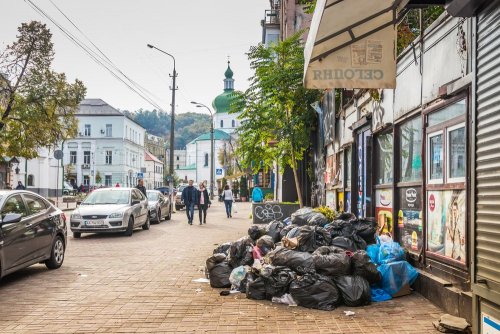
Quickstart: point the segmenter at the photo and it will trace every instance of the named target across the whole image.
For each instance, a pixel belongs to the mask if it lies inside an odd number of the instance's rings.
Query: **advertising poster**
[[[346,192],[345,195],[345,212],[351,212],[351,192]]]
[[[392,189],[380,189],[375,191],[376,200],[376,204],[375,213],[378,225],[378,230],[382,233],[389,233],[393,236],[394,229],[393,231],[394,225],[392,219],[393,200],[392,199]]]
[[[326,191],[326,206],[330,208],[335,210],[335,196],[334,191]]]
[[[427,195],[428,209],[428,222],[427,239],[428,237],[427,247],[429,251],[440,254],[461,262],[465,262],[466,255],[465,248],[466,241],[465,238],[465,222],[466,218],[465,209],[466,205],[465,200],[465,190],[452,190],[450,191],[429,191]]]
[[[344,192],[340,191],[337,194],[338,201],[337,210],[339,212],[344,212]]]
[[[421,188],[403,188],[398,190],[400,207],[397,217],[398,221],[399,241],[402,247],[413,253],[419,253],[423,246],[423,235],[422,212],[422,201]]]

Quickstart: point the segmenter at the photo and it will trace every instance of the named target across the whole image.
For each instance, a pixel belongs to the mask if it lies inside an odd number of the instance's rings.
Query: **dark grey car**
[[[17,270],[39,263],[44,263],[50,269],[57,269],[63,264],[67,235],[66,218],[63,212],[54,206],[42,197],[32,192],[21,190],[0,191],[0,278]]]
[[[160,223],[163,218],[167,220],[171,219],[172,210],[172,206],[168,195],[163,195],[160,191],[156,190],[147,190],[147,194],[150,216],[151,220]]]

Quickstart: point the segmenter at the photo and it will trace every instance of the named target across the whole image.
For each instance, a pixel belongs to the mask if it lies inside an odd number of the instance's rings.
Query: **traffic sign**
[[[219,168],[217,168],[216,171],[216,175],[222,175],[223,173],[223,169]]]
[[[54,153],[54,158],[58,160],[64,159],[63,158],[64,155],[62,150],[55,150]]]
[[[144,174],[142,172],[138,172],[137,174],[137,178],[142,179],[144,178]]]

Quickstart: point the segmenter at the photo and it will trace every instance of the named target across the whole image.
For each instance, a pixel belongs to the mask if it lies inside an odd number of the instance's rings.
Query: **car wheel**
[[[64,259],[65,247],[63,240],[60,236],[56,236],[56,237],[52,246],[51,255],[51,256],[46,262],[45,260],[45,265],[50,269],[56,269],[60,267],[63,263]]]
[[[73,232],[73,238],[80,238],[81,236],[81,232]]]
[[[129,219],[127,229],[125,233],[126,236],[132,236],[134,228],[134,220],[133,216],[130,216]]]
[[[150,228],[150,218],[149,213],[146,220],[146,221],[142,226],[143,230],[149,230]],[[159,220],[158,221],[159,223]]]
[[[169,206],[169,211],[167,217],[166,215],[166,220],[171,220],[172,216],[172,208],[173,207]]]

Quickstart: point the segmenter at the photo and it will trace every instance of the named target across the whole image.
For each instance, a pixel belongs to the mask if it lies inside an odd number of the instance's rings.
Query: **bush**
[[[264,198],[266,201],[270,201],[274,200],[274,194],[272,193],[269,193],[265,194]]]
[[[247,178],[244,176],[243,175],[240,179],[239,184],[239,188],[241,198],[242,197],[248,197],[248,189]]]
[[[330,222],[333,221],[336,215],[335,211],[334,210],[330,208],[325,206],[320,206],[322,207],[315,208],[314,211],[317,212],[322,213]]]

